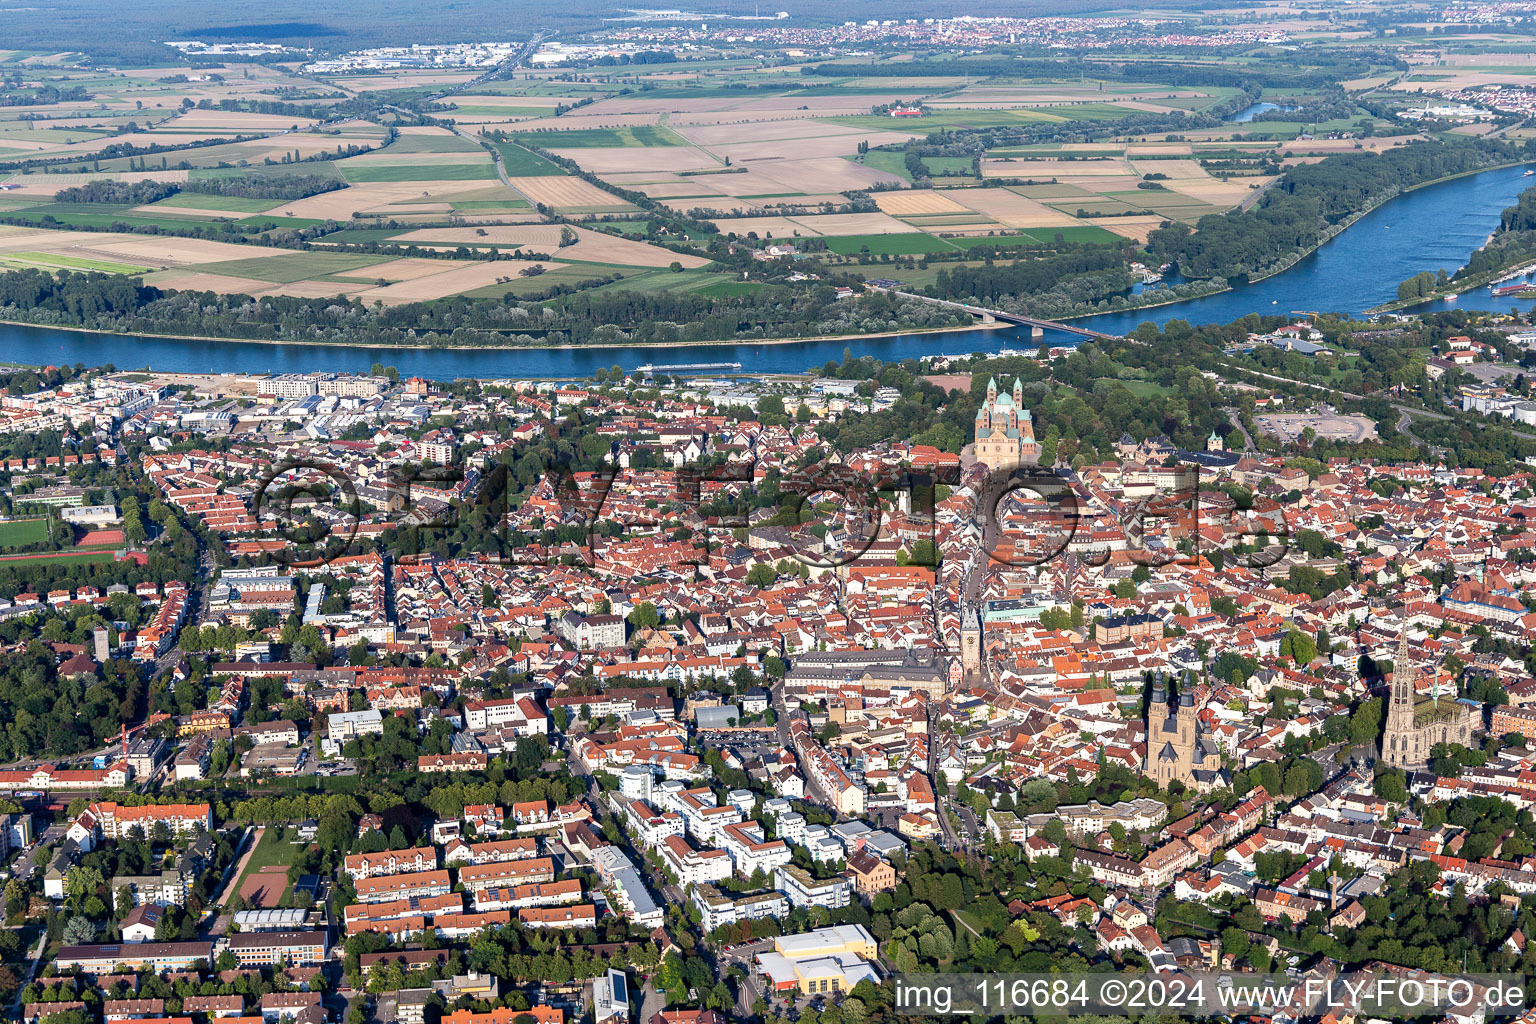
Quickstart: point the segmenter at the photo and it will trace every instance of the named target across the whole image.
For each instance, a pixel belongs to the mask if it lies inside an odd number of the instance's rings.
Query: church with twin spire
[[[975,419],[974,459],[994,470],[1009,470],[1021,466],[1033,466],[1039,463],[1041,448],[1035,438],[1030,411],[1024,407],[1022,381],[1015,377],[1011,394],[999,390],[996,379],[991,377],[988,383],[985,400],[977,412]]]
[[[1146,754],[1143,772],[1163,789],[1175,781],[1202,792],[1231,783],[1230,776],[1223,767],[1219,749],[1201,721],[1193,699],[1195,682],[1187,677],[1180,680],[1177,697],[1170,698],[1162,672],[1158,670],[1153,680],[1146,722]]]

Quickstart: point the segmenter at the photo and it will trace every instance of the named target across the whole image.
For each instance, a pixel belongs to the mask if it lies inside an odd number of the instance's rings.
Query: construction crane
[[[133,734],[147,727],[151,723],[147,721],[129,728],[126,723],[122,723],[121,730],[122,760],[125,766],[128,764],[128,737]]]
[[[1293,310],[1289,312],[1291,316],[1307,316],[1311,318],[1314,325],[1322,314],[1316,311],[1298,310]]]

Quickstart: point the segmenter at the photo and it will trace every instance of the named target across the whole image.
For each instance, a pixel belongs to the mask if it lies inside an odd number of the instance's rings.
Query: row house
[[[1089,850],[1080,849],[1072,853],[1074,863],[1085,865],[1094,879],[1107,885],[1141,888],[1143,878],[1141,865],[1126,857]]]
[[[349,905],[344,912],[344,921],[349,927],[355,922],[381,921],[412,916],[431,916],[444,913],[457,913],[464,909],[463,893],[448,893],[441,896],[405,899],[372,904],[358,903]]]
[[[865,812],[867,795],[837,763],[812,734],[808,723],[803,719],[796,719],[790,726],[791,737],[807,777],[817,784],[837,813],[850,817],[859,817]]]
[[[472,893],[492,887],[501,888],[529,883],[554,881],[554,862],[550,857],[522,860],[472,865],[459,869],[459,880],[464,890]]]
[[[124,761],[103,769],[68,769],[46,764],[35,769],[0,770],[0,791],[12,791],[34,789],[46,791],[59,790],[93,790],[122,788],[128,784],[132,770]]]
[[[348,855],[344,860],[343,869],[354,881],[382,876],[414,872],[434,871],[439,867],[436,847],[419,847],[409,849]]]
[[[590,903],[572,906],[522,909],[518,911],[518,920],[525,928],[546,929],[563,929],[596,928],[596,907]]]
[[[378,877],[358,881],[354,886],[357,897],[361,902],[372,903],[387,902],[404,899],[441,896],[453,891],[447,870],[436,870]]]
[[[424,755],[418,757],[417,770],[423,773],[485,772],[488,766],[488,756],[485,752],[467,751],[459,753]]]
[[[464,864],[486,864],[528,859],[538,856],[539,839],[528,837],[512,839],[473,843],[467,843],[458,839],[452,840],[446,848],[444,858],[445,865]]]
[[[555,906],[578,902],[583,898],[582,882],[576,878],[549,882],[530,883],[508,887],[493,886],[474,893],[475,906],[481,910],[507,910],[534,907]]]
[[[157,826],[163,826],[176,837],[211,831],[213,823],[210,804],[176,804],[125,806],[109,801],[91,803],[72,823],[65,834],[88,853],[102,838],[116,840],[132,836],[151,837]]]

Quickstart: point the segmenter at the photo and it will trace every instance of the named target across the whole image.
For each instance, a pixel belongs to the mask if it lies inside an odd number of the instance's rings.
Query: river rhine
[[[849,341],[813,341],[778,344],[730,343],[689,347],[629,347],[566,349],[380,349],[141,338],[0,324],[0,357],[34,365],[77,363],[184,372],[263,372],[362,371],[376,361],[425,378],[585,376],[600,368],[672,363],[739,362],[747,372],[800,372],[841,358],[845,349],[889,360],[937,354],[958,354],[1039,345],[1019,330],[924,333]],[[1395,298],[1399,282],[1424,270],[1454,272],[1497,226],[1501,212],[1535,181],[1516,166],[1451,180],[1400,196],[1375,210],[1289,270],[1261,282],[1205,298],[1155,308],[1083,318],[1075,323],[1118,335],[1149,319],[1160,324],[1177,317],[1193,323],[1226,323],[1251,313],[1286,314],[1298,310],[1358,312]],[[1461,296],[1457,304],[1470,309],[1530,308],[1531,301],[1494,300],[1487,289]],[[1047,341],[1071,342],[1071,335],[1047,331]]]

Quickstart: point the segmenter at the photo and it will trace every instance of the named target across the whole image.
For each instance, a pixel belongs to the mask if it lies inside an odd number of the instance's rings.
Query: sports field
[[[236,891],[251,908],[268,908],[277,906],[288,889],[286,870],[296,860],[301,847],[291,842],[285,830],[283,839],[277,838],[279,829],[267,828],[262,831],[260,840],[250,854],[235,887]]]
[[[44,518],[31,518],[0,522],[0,549],[12,549],[45,542],[49,539],[48,519]]]

